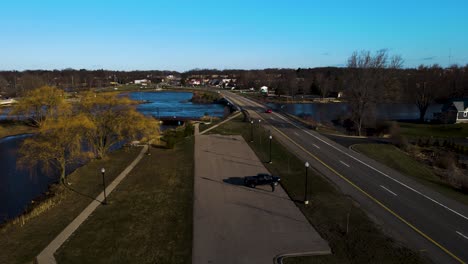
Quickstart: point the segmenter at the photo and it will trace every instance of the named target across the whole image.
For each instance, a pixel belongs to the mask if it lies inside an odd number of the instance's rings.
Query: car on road
[[[254,176],[248,176],[244,178],[244,185],[249,187],[254,188],[259,185],[272,185],[273,190],[275,185],[276,187],[280,181],[280,177],[271,175],[266,173],[261,173]]]
[[[266,112],[264,113],[272,113],[272,109],[268,109],[264,111]]]

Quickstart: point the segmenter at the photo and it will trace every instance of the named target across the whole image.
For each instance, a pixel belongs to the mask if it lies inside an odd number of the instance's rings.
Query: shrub
[[[170,136],[166,138],[166,147],[169,149],[173,149],[175,145],[176,141],[176,138],[174,136]]]
[[[192,123],[188,122],[189,123],[186,123],[184,131],[184,137],[190,136],[194,134],[194,127]]]
[[[401,149],[406,150],[408,149],[408,142],[406,138],[406,137],[401,134],[399,125],[395,122],[393,122],[390,129],[390,134],[392,141],[392,143],[396,146]]]
[[[421,147],[422,147],[423,144],[421,138],[418,138],[417,145]]]
[[[455,168],[457,163],[456,158],[454,154],[449,152],[444,152],[446,153],[442,153],[442,155],[439,155],[439,158],[435,160],[435,165],[440,168],[447,169],[451,169]]]

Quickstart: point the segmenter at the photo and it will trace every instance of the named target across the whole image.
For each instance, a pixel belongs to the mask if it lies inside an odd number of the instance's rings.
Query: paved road
[[[387,167],[349,149],[297,123],[278,113],[265,114],[263,105],[225,91],[224,94],[245,108],[256,118],[264,119],[263,123],[272,130],[276,139],[282,141],[286,146],[305,160],[309,160],[315,168],[338,185],[343,192],[352,196],[382,227],[384,231],[413,248],[425,254],[437,263],[468,263],[468,206],[447,198],[440,194]]]
[[[320,254],[331,253],[328,244],[322,239],[281,187],[272,192],[270,186],[261,186],[254,189],[242,186],[243,177],[267,171],[261,162],[241,136],[197,135],[195,142],[194,222],[193,264],[220,263],[226,264],[233,263],[273,263],[275,257],[284,254],[297,253]]]

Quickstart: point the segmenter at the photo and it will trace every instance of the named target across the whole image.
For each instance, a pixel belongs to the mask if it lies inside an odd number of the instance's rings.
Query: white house
[[[468,104],[464,104],[466,103],[463,101],[454,101],[453,104],[457,110],[456,123],[468,123]]]

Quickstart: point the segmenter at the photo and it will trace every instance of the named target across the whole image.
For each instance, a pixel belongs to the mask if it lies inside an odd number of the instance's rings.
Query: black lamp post
[[[105,177],[105,168],[103,168],[101,169],[102,177],[103,185],[104,201],[103,200],[102,204],[107,204],[106,190]]]
[[[271,164],[272,162],[272,146],[271,148],[272,144],[271,146],[272,142],[272,135],[270,135],[269,138],[269,162],[267,162]]]
[[[255,121],[251,120],[251,141],[249,142],[253,142],[254,141],[253,132],[253,126],[254,122]]]
[[[308,190],[308,173],[309,163],[307,162],[305,162],[305,169],[306,167],[305,176],[305,189],[304,204],[307,205],[309,203],[308,198],[307,192]]]

